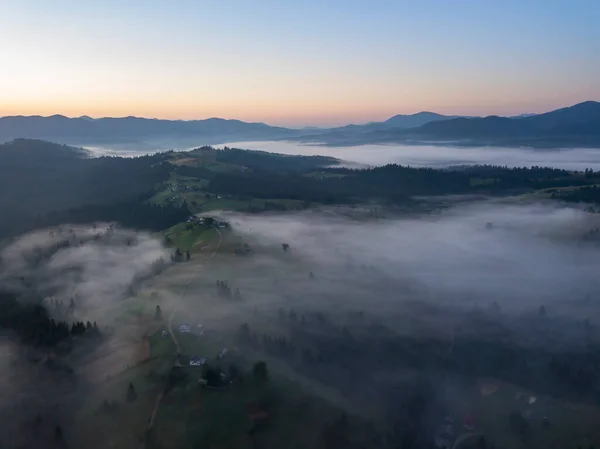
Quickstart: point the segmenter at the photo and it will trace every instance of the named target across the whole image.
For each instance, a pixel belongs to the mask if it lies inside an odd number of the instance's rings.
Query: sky
[[[382,120],[396,114],[409,114],[424,110],[461,115],[508,115],[546,111],[588,100],[600,100],[600,0],[301,0],[168,0],[0,0],[0,115],[135,116],[175,119],[232,118],[288,126],[326,126]]]

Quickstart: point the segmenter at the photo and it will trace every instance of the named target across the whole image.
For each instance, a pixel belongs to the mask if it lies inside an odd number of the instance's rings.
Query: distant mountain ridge
[[[384,121],[325,129],[311,127],[295,129],[218,118],[211,118],[204,120],[168,120],[133,117],[113,118],[93,118],[86,116],[71,118],[60,115],[46,117],[36,116],[12,116],[0,118],[0,143],[19,138],[38,139],[79,146],[110,145],[141,147],[145,145],[159,145],[163,148],[207,145],[240,141],[279,140],[293,140],[320,143],[330,145],[356,145],[374,143],[439,144],[529,146],[547,147],[572,146],[600,147],[600,103],[592,100],[541,114],[526,114],[510,117],[489,116],[485,117],[448,116],[428,111],[405,115],[396,115]]]
[[[589,132],[595,130],[600,137],[600,102],[587,101],[583,103],[545,113],[518,119],[494,116],[490,116],[483,118],[456,118],[451,120],[430,122],[422,126],[409,131],[407,135],[437,137],[446,139],[501,138],[512,139],[520,137],[532,138],[574,135],[580,134],[584,128]]]
[[[423,111],[415,114],[405,115],[400,114],[394,116],[383,122],[387,125],[400,128],[412,128],[421,126],[433,121],[448,120],[459,116],[448,116],[436,113],[425,111]]]
[[[89,117],[70,118],[60,115],[46,116],[9,116],[0,118],[0,142],[6,142],[18,138],[26,138],[46,140],[67,144],[132,144],[153,141],[176,141],[192,145],[241,140],[273,140],[301,134],[302,131],[267,125],[263,123],[249,123],[236,120],[229,120],[217,118],[191,121],[152,119],[134,117],[114,118],[101,118],[93,119]]]
[[[393,143],[416,144],[437,144],[509,146],[554,147],[587,147],[600,148],[600,103],[595,101],[587,101],[575,105],[540,114],[509,117],[492,116],[484,117],[453,117],[432,113],[421,113],[408,116],[395,116],[385,122],[353,128],[346,127],[316,135],[300,137],[299,140],[318,142],[330,145],[351,145]],[[418,123],[419,120],[426,122],[416,126],[388,126],[388,122],[405,124]]]

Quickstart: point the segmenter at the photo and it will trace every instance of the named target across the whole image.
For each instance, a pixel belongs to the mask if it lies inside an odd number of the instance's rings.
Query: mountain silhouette
[[[186,121],[180,120],[164,120],[133,117],[92,119],[88,117],[70,118],[60,115],[54,115],[49,117],[33,116],[10,116],[0,118],[0,142],[5,142],[20,138],[40,139],[69,144],[103,144],[136,143],[153,141],[170,142],[187,142],[192,145],[240,140],[271,140],[299,134],[303,131],[271,126],[261,123],[249,123],[237,120],[227,120],[219,118]]]
[[[448,120],[457,117],[455,116],[448,116],[432,112],[423,111],[415,114],[405,115],[400,114],[393,116],[384,122],[386,125],[398,128],[412,128],[421,126],[433,121]]]

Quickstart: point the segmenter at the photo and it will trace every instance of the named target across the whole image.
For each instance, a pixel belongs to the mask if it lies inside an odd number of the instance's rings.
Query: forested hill
[[[216,150],[210,147],[203,147],[187,153],[177,153],[169,152],[133,158],[111,157],[91,158],[86,150],[38,140],[18,139],[0,146],[0,207],[3,212],[3,218],[0,222],[0,238],[15,235],[37,227],[50,226],[62,223],[79,223],[97,220],[117,221],[127,226],[152,230],[165,229],[185,219],[189,213],[188,205],[180,200],[177,204],[147,201],[165,186],[174,174],[206,182],[221,171],[252,171],[262,169],[272,173],[301,172],[335,164],[337,159],[320,156],[292,156],[234,149]]]
[[[43,214],[53,210],[63,209],[89,203],[106,203],[135,197],[152,190],[156,184],[167,178],[171,168],[168,163],[164,163],[165,155],[158,155],[133,158],[116,158],[112,157],[88,158],[83,150],[40,141],[24,140],[16,140],[0,146],[0,206],[4,212],[17,213]]]
[[[13,235],[45,221],[41,219],[50,212],[65,211],[78,207],[95,205],[100,206],[127,203],[140,203],[139,198],[151,196],[157,184],[167,179],[172,169],[164,154],[134,158],[119,158],[113,157],[89,158],[84,150],[41,141],[19,139],[0,146],[0,209],[3,217],[0,223],[0,236]]]
[[[506,195],[529,192],[540,189],[590,185],[600,181],[600,173],[575,173],[557,169],[537,167],[513,169],[489,166],[469,167],[459,170],[437,170],[426,168],[414,168],[396,165],[388,165],[372,169],[356,170],[341,168],[326,169],[316,174],[280,174],[257,170],[234,173],[219,173],[212,178],[205,190],[211,192],[248,197],[269,198],[285,198],[329,204],[340,203],[361,203],[376,200],[398,204],[409,202],[411,196],[457,194],[473,194]]]
[[[600,184],[600,172],[576,172],[540,167],[513,169],[489,166],[465,167],[453,170],[440,170],[393,165],[359,170],[336,167],[337,159],[320,156],[293,156],[237,149],[217,150],[208,146],[187,152],[170,152],[134,158],[107,157],[89,158],[84,150],[39,141],[18,140],[0,146],[0,205],[4,216],[0,224],[0,238],[13,236],[35,228],[67,223],[84,223],[94,221],[117,221],[128,227],[160,231],[184,220],[192,212],[204,212],[221,209],[254,212],[310,207],[316,204],[350,204],[371,203],[413,205],[415,197],[426,195],[465,194],[508,195],[532,192],[541,189],[555,189],[546,197],[577,201],[591,198],[595,201],[597,189],[580,189]],[[569,186],[568,198],[561,189]]]

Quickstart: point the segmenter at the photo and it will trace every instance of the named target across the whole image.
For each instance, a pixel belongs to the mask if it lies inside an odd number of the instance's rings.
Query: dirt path
[[[181,349],[172,328],[172,323],[173,317],[177,309],[175,306],[171,312],[168,322],[168,331],[176,347],[176,355],[175,366],[181,366],[179,359],[181,353]],[[158,396],[151,416],[147,430],[148,433],[152,428],[162,400],[165,394],[162,391]],[[181,300],[193,280],[197,277],[201,270],[199,270],[191,275],[186,283],[182,287],[178,299]],[[216,248],[205,263],[210,262],[216,255],[219,250],[222,240],[222,236],[218,228],[215,228],[219,237],[219,240]]]

